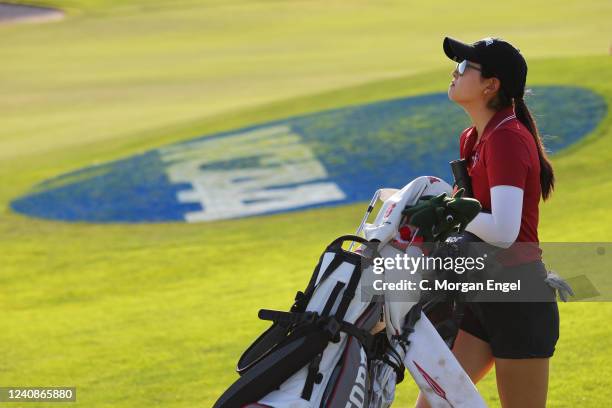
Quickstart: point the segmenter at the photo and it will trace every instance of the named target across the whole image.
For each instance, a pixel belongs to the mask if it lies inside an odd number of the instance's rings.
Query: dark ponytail
[[[530,132],[533,136],[537,147],[540,165],[540,175],[541,193],[544,200],[549,198],[554,188],[555,179],[552,165],[547,156],[534,119],[525,103],[523,97],[513,97],[515,114],[517,118]]]
[[[501,87],[495,96],[489,100],[487,106],[491,109],[497,111],[510,106],[514,105],[515,114],[517,118],[532,134],[537,147],[540,166],[540,175],[541,193],[544,200],[549,198],[554,188],[555,179],[552,165],[546,154],[536,123],[531,113],[525,103],[523,97],[509,97],[505,89]],[[491,78],[493,74],[485,71],[481,75],[486,78]]]

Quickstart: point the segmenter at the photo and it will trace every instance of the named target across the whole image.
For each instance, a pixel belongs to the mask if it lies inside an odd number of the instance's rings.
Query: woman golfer
[[[460,134],[460,156],[467,161],[474,197],[481,202],[483,209],[465,229],[486,242],[501,248],[497,258],[509,274],[545,277],[547,272],[541,258],[541,251],[538,245],[538,208],[541,196],[546,201],[555,186],[553,170],[544,150],[535,122],[523,99],[528,65],[517,49],[507,42],[496,38],[487,38],[470,45],[447,37],[442,44],[447,56],[458,63],[452,74],[453,79],[448,90],[448,97],[463,108],[470,117],[473,125]],[[556,301],[553,296],[550,301],[534,302],[507,302],[467,303],[459,331],[453,347],[453,353],[475,384],[495,365],[498,393],[503,408],[541,408],[546,406],[549,366],[549,359],[553,354],[559,333],[559,315]],[[421,394],[416,407],[429,407]]]

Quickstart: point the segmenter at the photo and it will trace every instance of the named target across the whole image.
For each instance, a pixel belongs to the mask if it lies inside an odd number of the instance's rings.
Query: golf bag
[[[384,203],[373,224],[364,224],[376,198],[372,202],[358,232],[364,227],[365,238],[355,235],[341,236],[328,245],[321,257],[304,292],[298,292],[289,312],[260,309],[259,318],[274,322],[242,355],[236,368],[241,377],[228,388],[215,404],[214,408],[269,407],[279,408],[342,407],[389,407],[394,399],[395,385],[402,381],[406,367],[433,407],[485,407],[484,403],[468,377],[454,358],[447,345],[423,312],[429,306],[422,304],[418,290],[397,302],[389,293],[378,293],[372,290],[373,262],[375,258],[389,258],[401,253],[411,256],[423,256],[423,247],[416,245],[403,246],[398,231],[406,221],[403,210],[415,206],[421,198],[451,193],[451,186],[436,177],[419,177],[401,190],[395,191]],[[385,281],[395,280],[404,272],[386,268],[382,276]],[[350,241],[362,244],[354,251],[342,249],[343,244]],[[418,272],[405,278],[418,282],[422,275]]]
[[[295,407],[323,406],[330,407],[346,407],[349,400],[356,407],[366,406],[364,399],[367,394],[368,360],[372,358],[376,347],[375,337],[369,332],[382,316],[382,299],[370,298],[360,299],[359,292],[363,266],[367,260],[364,255],[344,250],[341,245],[347,241],[356,241],[367,245],[367,241],[359,236],[342,236],[333,241],[322,254],[305,291],[297,293],[294,303],[289,312],[272,311],[263,309],[258,313],[261,319],[274,321],[272,326],[251,345],[239,360],[237,370],[242,376],[223,394],[214,407],[242,407],[257,402],[254,406]]]

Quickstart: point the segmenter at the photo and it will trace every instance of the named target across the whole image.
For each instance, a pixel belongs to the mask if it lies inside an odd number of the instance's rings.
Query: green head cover
[[[419,231],[426,241],[430,242],[443,241],[451,233],[463,231],[469,222],[481,211],[482,207],[478,200],[471,198],[463,197],[464,189],[459,189],[452,197],[448,197],[446,193],[427,199],[420,199],[417,204],[404,210],[403,213],[407,218],[409,224],[419,228]]]

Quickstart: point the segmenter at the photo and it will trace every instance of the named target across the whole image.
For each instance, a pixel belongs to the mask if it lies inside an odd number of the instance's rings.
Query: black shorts
[[[547,358],[553,355],[559,335],[559,313],[556,301],[549,302],[472,302],[465,303],[464,314],[459,328],[490,344],[493,356],[499,358],[517,359],[528,358]],[[544,265],[539,263],[537,270]]]

